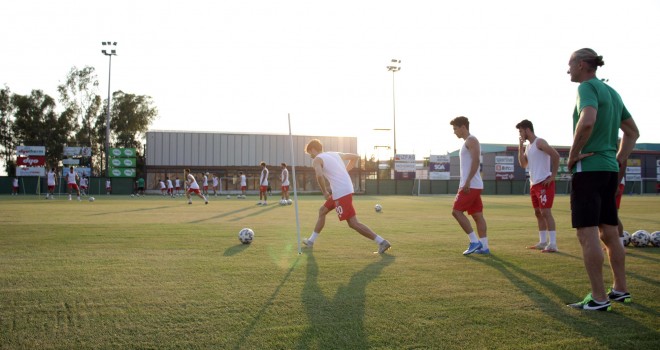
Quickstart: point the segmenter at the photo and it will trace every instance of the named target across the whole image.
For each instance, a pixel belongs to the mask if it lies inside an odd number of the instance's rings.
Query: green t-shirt
[[[143,178],[139,178],[137,181],[138,187],[144,187],[145,182]]]
[[[607,171],[618,172],[619,168],[616,159],[618,132],[621,122],[631,117],[618,93],[612,88],[595,77],[587,81],[582,82],[579,86],[576,104],[573,115],[573,133],[575,131],[581,111],[589,105],[598,111],[595,124],[589,139],[580,153],[594,153],[594,155],[585,158],[577,163],[572,172],[597,171]]]

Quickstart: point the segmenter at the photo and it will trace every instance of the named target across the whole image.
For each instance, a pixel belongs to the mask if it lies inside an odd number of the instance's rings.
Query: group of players
[[[77,200],[80,201],[82,196],[88,196],[89,178],[83,175],[81,176],[76,172],[75,172],[73,167],[70,167],[68,172],[65,176],[67,184],[68,200],[72,200],[72,195],[75,190],[77,196]],[[58,179],[55,168],[51,168],[47,174],[47,191],[45,199],[54,199],[54,193]],[[105,190],[106,188],[106,194],[111,194],[112,191],[111,180],[106,178]]]

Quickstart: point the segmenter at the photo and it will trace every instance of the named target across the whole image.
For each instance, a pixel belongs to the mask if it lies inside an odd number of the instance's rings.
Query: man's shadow
[[[317,264],[312,252],[309,252],[307,262],[307,276],[305,285],[302,292],[302,300],[308,316],[309,327],[303,331],[298,344],[299,349],[315,348],[326,349],[362,349],[369,348],[367,337],[364,327],[364,319],[366,304],[366,286],[380,275],[383,269],[395,260],[393,256],[384,254],[380,258],[352,276],[348,284],[340,286],[333,299],[326,298],[318,282],[319,273]]]

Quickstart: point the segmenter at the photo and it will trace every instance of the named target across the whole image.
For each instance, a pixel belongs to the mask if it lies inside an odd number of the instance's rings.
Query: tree
[[[8,174],[12,174],[15,167],[15,164],[11,162],[15,148],[15,139],[13,131],[13,124],[12,119],[13,109],[13,105],[11,101],[11,91],[6,85],[0,92],[0,158],[5,161],[5,169]]]
[[[65,109],[70,110],[75,116],[76,120],[76,124],[80,126],[75,136],[76,143],[81,146],[89,146],[92,150],[92,157],[90,166],[95,170],[100,170],[99,161],[101,158],[101,152],[102,146],[93,128],[96,124],[96,120],[101,106],[101,98],[98,92],[98,88],[99,82],[94,68],[87,66],[80,70],[74,66],[68,73],[65,83],[58,86],[58,91],[60,95],[60,101]]]
[[[56,104],[54,99],[40,90],[33,90],[29,96],[13,94],[11,100],[15,109],[12,129],[16,138],[17,142],[26,145],[38,145],[46,147],[46,162],[51,166],[58,164],[63,150],[63,144],[71,141],[76,130],[75,119],[75,111],[71,109],[67,109],[62,113],[58,115],[55,111]]]

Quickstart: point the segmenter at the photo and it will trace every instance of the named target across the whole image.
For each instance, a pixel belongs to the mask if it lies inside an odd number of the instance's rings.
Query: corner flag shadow
[[[490,255],[489,259],[472,258],[471,260],[489,266],[502,274],[516,288],[525,295],[545,314],[573,329],[587,338],[594,339],[601,346],[616,348],[619,344],[609,343],[604,339],[598,337],[599,332],[603,329],[616,329],[624,324],[628,327],[633,327],[638,330],[643,330],[651,335],[654,331],[647,326],[635,320],[616,312],[616,308],[629,307],[613,302],[613,312],[598,312],[577,310],[567,307],[565,303],[580,301],[583,296],[576,295],[565,288],[543,277],[530,272],[505,260],[494,255]],[[558,303],[551,298],[537,284],[553,293],[562,301]],[[585,287],[588,288],[588,282],[585,275]],[[643,307],[638,309],[648,313]]]
[[[384,268],[396,259],[390,255],[382,255],[379,260],[370,264],[352,276],[348,285],[339,287],[333,299],[326,298],[318,282],[318,266],[311,251],[307,256],[307,278],[302,293],[302,301],[305,307],[310,325],[300,336],[297,349],[364,349],[369,348],[366,331],[364,329],[364,321],[366,298],[366,288],[368,284],[379,276]],[[348,327],[351,332],[345,332]]]

